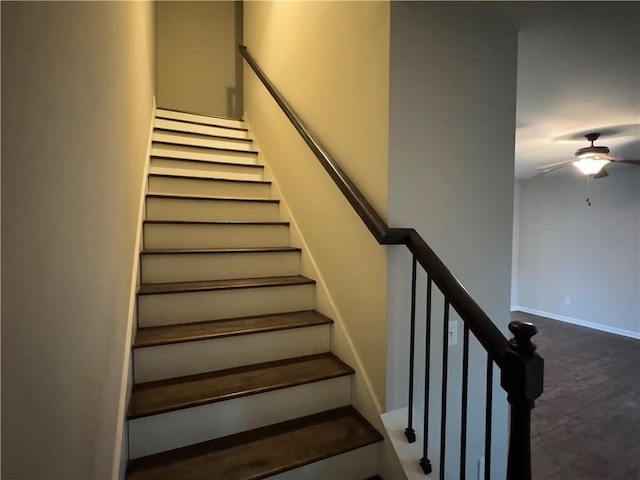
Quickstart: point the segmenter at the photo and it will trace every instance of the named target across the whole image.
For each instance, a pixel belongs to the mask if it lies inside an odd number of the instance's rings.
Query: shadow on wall
[[[242,118],[241,95],[241,90],[236,87],[226,87],[227,109],[227,116],[234,118]],[[240,95],[237,94],[240,92]]]

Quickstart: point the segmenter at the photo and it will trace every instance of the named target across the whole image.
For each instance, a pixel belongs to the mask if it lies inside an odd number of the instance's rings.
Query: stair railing
[[[380,245],[405,244],[413,256],[412,283],[409,394],[408,424],[405,434],[411,444],[416,438],[413,422],[413,388],[414,380],[416,284],[418,262],[427,274],[425,397],[423,457],[419,460],[425,475],[433,471],[428,456],[428,413],[431,330],[432,284],[436,285],[444,297],[442,371],[442,404],[440,442],[440,480],[445,479],[445,464],[448,349],[448,327],[450,308],[455,310],[463,322],[462,399],[460,457],[460,480],[466,477],[466,449],[469,347],[469,332],[473,334],[487,353],[485,411],[485,456],[484,479],[491,480],[491,436],[494,363],[501,371],[500,383],[511,406],[508,459],[507,464],[507,480],[531,480],[530,420],[535,401],[543,392],[543,361],[530,339],[538,332],[532,323],[515,321],[508,324],[513,336],[509,341],[505,337],[414,228],[390,228],[326,149],[313,135],[249,53],[246,46],[240,45],[238,50],[285,114]]]

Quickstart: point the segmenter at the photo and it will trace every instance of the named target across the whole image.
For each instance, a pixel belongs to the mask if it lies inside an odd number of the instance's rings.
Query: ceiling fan
[[[587,141],[591,142],[590,146],[578,149],[575,153],[576,159],[547,165],[535,168],[541,172],[533,176],[532,179],[572,164],[584,174],[596,178],[601,178],[609,176],[605,166],[612,162],[619,163],[623,163],[640,166],[640,160],[623,157],[614,157],[609,155],[609,149],[605,146],[595,146],[594,143],[601,135],[598,131],[584,135]]]

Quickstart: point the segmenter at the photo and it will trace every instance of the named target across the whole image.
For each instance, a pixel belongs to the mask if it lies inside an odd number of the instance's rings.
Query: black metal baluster
[[[416,294],[416,274],[417,264],[416,257],[413,255],[412,280],[411,315],[410,336],[409,376],[409,394],[408,417],[408,426],[405,430],[405,435],[409,443],[413,443],[416,439],[415,432],[412,426],[413,416],[413,395],[414,379],[415,331],[415,316]]]
[[[446,421],[447,399],[447,378],[448,356],[448,334],[449,312],[449,302],[445,297],[444,310],[443,343],[443,350],[442,363],[443,367],[442,374],[442,396],[441,403],[442,407],[441,422],[441,428],[440,445],[441,449],[440,454],[440,480],[444,480],[445,464],[446,436]]]
[[[431,308],[432,282],[430,277],[427,273],[427,287],[426,310],[425,360],[425,374],[424,397],[424,426],[423,433],[424,437],[423,446],[423,456],[420,461],[420,464],[424,473],[428,474],[432,472],[432,466],[428,456],[428,444],[429,422],[429,393],[430,371],[430,355],[431,333]]]
[[[485,425],[485,459],[484,480],[490,480],[491,470],[491,460],[492,412],[492,399],[493,377],[493,361],[488,353],[487,358],[487,369],[486,402]]]
[[[468,372],[469,350],[469,327],[465,322],[464,326],[463,347],[463,366],[462,389],[461,424],[460,465],[460,480],[465,480],[466,476],[466,457],[467,423],[468,384]]]

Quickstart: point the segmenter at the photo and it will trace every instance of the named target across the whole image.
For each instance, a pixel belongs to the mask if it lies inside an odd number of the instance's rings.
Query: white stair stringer
[[[129,424],[129,439],[135,447],[131,452],[131,457],[136,458],[260,427],[348,405],[351,401],[350,382],[349,375],[243,397],[131,420]]]

